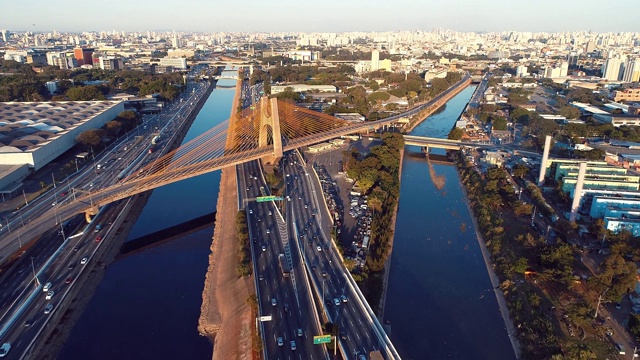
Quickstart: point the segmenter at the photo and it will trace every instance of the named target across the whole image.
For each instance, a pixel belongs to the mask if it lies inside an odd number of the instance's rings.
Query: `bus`
[[[278,259],[279,265],[283,275],[283,277],[290,277],[290,272],[291,270],[287,261],[284,254],[279,254]]]

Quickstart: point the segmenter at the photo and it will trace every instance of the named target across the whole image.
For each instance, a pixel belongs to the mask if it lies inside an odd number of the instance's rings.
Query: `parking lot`
[[[333,150],[313,155],[305,154],[307,159],[313,164],[322,185],[324,195],[329,210],[333,215],[339,240],[343,250],[343,256],[353,259],[357,265],[363,265],[366,258],[366,252],[371,230],[372,212],[368,207],[366,196],[361,196],[358,191],[353,189],[354,183],[342,170],[342,153],[348,149],[350,144]],[[367,148],[372,142],[367,139],[362,139],[350,145],[355,146],[363,153],[368,152]]]

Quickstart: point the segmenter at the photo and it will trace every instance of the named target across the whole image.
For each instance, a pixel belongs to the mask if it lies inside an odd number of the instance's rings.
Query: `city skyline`
[[[2,11],[12,16],[0,24],[0,28],[18,31],[48,32],[52,31],[71,32],[114,30],[130,32],[152,30],[165,31],[169,30],[203,32],[366,32],[406,30],[428,30],[442,28],[465,32],[497,32],[506,31],[529,32],[568,32],[572,31],[617,32],[640,32],[632,16],[620,16],[620,12],[630,14],[640,12],[640,2],[632,0],[621,0],[614,6],[606,7],[593,0],[586,1],[570,0],[560,2],[549,0],[538,1],[534,6],[519,1],[459,0],[454,2],[438,0],[405,0],[393,2],[354,0],[346,3],[335,0],[328,0],[318,4],[304,4],[298,1],[288,0],[275,1],[268,4],[254,0],[242,0],[231,3],[215,4],[197,0],[191,0],[178,3],[167,0],[142,0],[134,2],[122,0],[113,0],[107,7],[81,6],[69,0],[54,2],[34,0],[26,2],[5,4]]]

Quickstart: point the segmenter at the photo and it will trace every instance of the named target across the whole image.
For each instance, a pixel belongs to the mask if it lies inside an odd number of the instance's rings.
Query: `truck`
[[[287,261],[284,254],[279,254],[278,259],[279,265],[282,272],[283,277],[290,277],[290,272],[291,270]]]

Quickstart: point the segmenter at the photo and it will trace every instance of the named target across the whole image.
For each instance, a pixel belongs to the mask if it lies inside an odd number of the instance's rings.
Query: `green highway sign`
[[[321,335],[319,336],[314,336],[313,340],[314,340],[313,344],[321,344],[330,343],[331,341],[331,335]]]
[[[283,199],[282,197],[272,196],[260,196],[262,197],[257,197],[256,200],[258,202],[277,201],[282,201]]]

